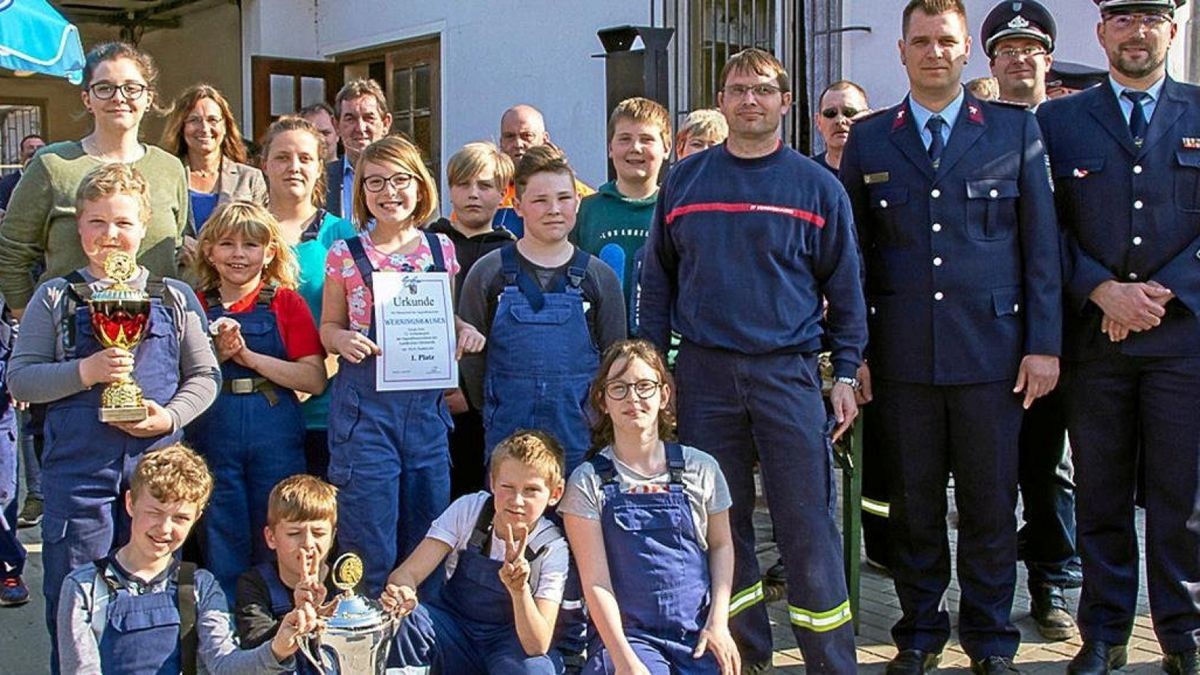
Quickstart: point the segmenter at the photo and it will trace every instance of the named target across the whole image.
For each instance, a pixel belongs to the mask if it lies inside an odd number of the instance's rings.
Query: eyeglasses
[[[387,177],[377,176],[369,176],[364,179],[363,184],[366,190],[373,193],[377,193],[383,191],[386,185],[390,185],[394,190],[399,191],[407,189],[412,183],[415,177],[412,173],[400,172]]]
[[[649,379],[645,379],[631,383],[612,381],[606,384],[604,388],[605,395],[610,399],[619,401],[626,399],[631,391],[635,394],[636,398],[640,400],[648,399],[655,395],[662,386],[662,383]]]
[[[751,93],[757,99],[767,98],[783,91],[780,87],[768,84],[760,84],[751,86],[739,85],[732,85],[728,86],[723,89],[725,95],[738,99],[744,98],[747,93]]]
[[[1157,28],[1171,21],[1171,17],[1165,14],[1157,13],[1150,14],[1121,14],[1111,15],[1105,18],[1106,22],[1116,29],[1123,31],[1130,30],[1139,25],[1149,31]]]
[[[215,116],[202,117],[200,116],[190,116],[184,120],[186,126],[201,126],[205,125],[212,126],[219,126],[223,125],[225,121],[223,117]]]
[[[863,111],[852,107],[843,107],[841,108],[831,107],[822,110],[821,115],[827,119],[835,119],[839,113],[846,118],[852,119]]]
[[[1012,48],[1014,47],[1000,49],[995,52],[995,57],[1013,60],[1020,58],[1029,58],[1046,54],[1046,50],[1041,47],[1028,46],[1020,48]]]
[[[97,98],[103,100],[108,100],[113,98],[119,90],[126,100],[135,100],[141,97],[149,88],[146,84],[134,82],[128,82],[119,85],[106,82],[101,82],[90,85],[88,89],[91,94]]]

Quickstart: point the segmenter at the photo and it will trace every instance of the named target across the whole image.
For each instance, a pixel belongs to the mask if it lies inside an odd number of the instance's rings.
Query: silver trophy
[[[356,594],[354,590],[364,574],[361,558],[353,553],[347,553],[338,558],[331,571],[334,585],[343,592],[333,601],[332,615],[326,620],[324,631],[317,635],[310,635],[300,641],[300,650],[319,672],[325,674],[384,675],[389,652],[400,621],[385,610],[379,602]]]

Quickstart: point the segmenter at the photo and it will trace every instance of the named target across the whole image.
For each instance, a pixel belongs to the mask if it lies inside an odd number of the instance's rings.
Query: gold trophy
[[[126,252],[115,251],[109,255],[104,264],[105,274],[114,284],[93,294],[89,302],[92,328],[98,342],[106,348],[116,347],[133,352],[144,336],[150,317],[151,300],[147,293],[129,287],[126,282],[137,274],[138,268],[135,258]],[[129,375],[108,384],[102,393],[98,419],[102,422],[140,422],[148,417],[141,388]]]

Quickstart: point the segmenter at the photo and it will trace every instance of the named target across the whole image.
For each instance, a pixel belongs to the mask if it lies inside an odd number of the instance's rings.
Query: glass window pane
[[[419,114],[414,117],[412,140],[421,150],[424,158],[429,159],[432,153],[432,147],[431,116],[427,114]]]
[[[326,101],[325,78],[301,77],[301,107],[305,107],[313,104]]]
[[[415,67],[415,82],[414,86],[415,94],[415,99],[413,103],[414,110],[426,109],[430,108],[431,94],[430,68],[427,64]]]
[[[393,74],[393,90],[394,96],[393,103],[396,110],[401,111],[408,111],[411,107],[411,69],[396,69]]]
[[[294,87],[295,80],[294,76],[286,75],[270,74],[270,116],[277,116],[295,113]]]

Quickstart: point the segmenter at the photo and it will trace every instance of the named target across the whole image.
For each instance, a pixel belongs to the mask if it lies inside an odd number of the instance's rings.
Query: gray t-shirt
[[[728,485],[717,461],[711,455],[686,445],[682,447],[685,464],[683,478],[684,489],[688,497],[700,545],[707,550],[706,534],[709,515],[728,510],[732,503]],[[600,479],[589,462],[583,462],[571,475],[562,500],[558,507],[558,512],[598,521],[605,501]],[[615,457],[609,445],[599,452],[612,460],[616,469],[619,490],[623,493],[665,491],[669,481],[669,471],[653,476],[641,475]]]

